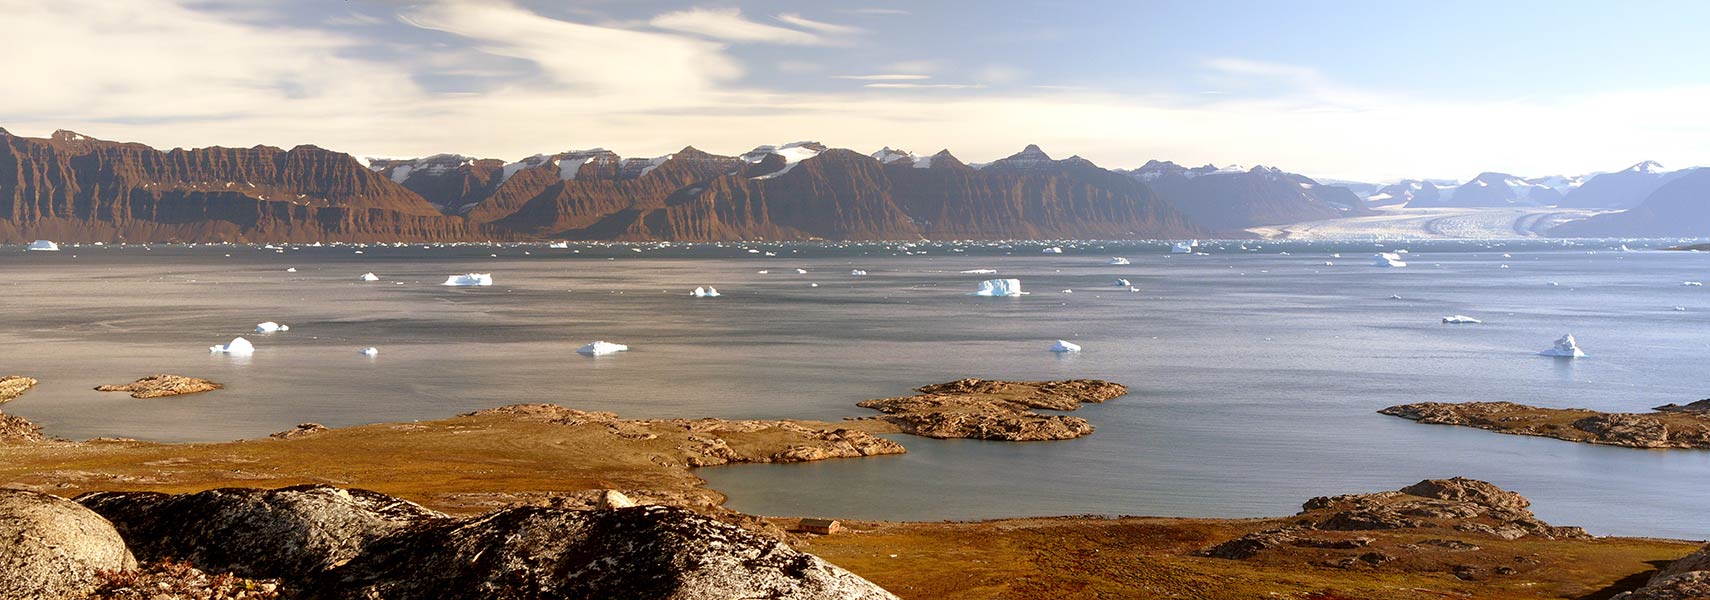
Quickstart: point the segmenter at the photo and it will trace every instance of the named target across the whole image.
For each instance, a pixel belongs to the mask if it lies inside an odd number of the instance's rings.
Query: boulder
[[[320,485],[307,485],[270,490],[229,487],[180,496],[149,492],[92,492],[75,499],[110,520],[131,544],[132,550],[146,562],[175,557],[212,572],[230,572],[242,577],[297,580],[353,559],[367,543],[421,521],[446,518],[442,514],[402,500],[374,492]]]
[[[77,503],[51,495],[24,490],[0,490],[0,600],[69,597],[83,594],[96,586],[98,572],[133,569],[136,563],[119,532],[102,516]]]

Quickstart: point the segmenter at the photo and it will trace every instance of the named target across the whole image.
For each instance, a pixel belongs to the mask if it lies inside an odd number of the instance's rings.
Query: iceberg
[[[796,270],[797,275],[798,274],[806,274],[808,271],[804,269],[798,268]]]
[[[1172,254],[1190,254],[1194,252],[1197,245],[1197,240],[1189,240],[1184,242],[1176,242],[1172,244],[1171,251]]]
[[[1406,267],[1407,263],[1401,260],[1400,255],[1395,253],[1381,253],[1374,256],[1373,266],[1382,267]]]
[[[36,240],[29,245],[26,249],[28,251],[60,251],[59,247],[55,242],[47,240]]]
[[[378,281],[379,277],[370,271],[369,273],[362,274],[359,279],[362,281],[369,282]]]
[[[232,355],[249,355],[254,353],[255,348],[249,341],[242,337],[237,337],[227,344],[211,346],[210,353],[222,353]]]
[[[1572,335],[1568,334],[1563,336],[1556,341],[1552,347],[1538,353],[1541,355],[1546,356],[1566,358],[1577,358],[1586,356],[1577,345],[1576,341]]]
[[[1704,284],[1698,281],[1686,281],[1682,282],[1682,286],[1697,287],[1702,287]]]
[[[1464,315],[1443,316],[1441,322],[1445,324],[1478,324],[1483,322],[1481,320]]]
[[[271,321],[256,324],[255,331],[257,333],[270,333],[288,331],[290,327]]]
[[[584,355],[595,356],[603,355],[626,351],[630,348],[625,345],[612,343],[604,341],[596,341],[585,345],[578,349],[577,352]]]
[[[717,297],[721,295],[714,287],[709,286],[707,287],[697,287],[691,292],[691,296],[698,298]]]
[[[1114,285],[1120,287],[1131,287],[1131,283],[1129,280],[1120,278],[1115,281]]]
[[[1132,263],[1129,260],[1123,257],[1113,257],[1108,260],[1106,264],[1111,265],[1128,265]]]
[[[851,276],[864,276],[868,274],[867,271],[859,269],[855,269],[851,271]]]
[[[1042,249],[1042,253],[1047,254],[1062,254],[1063,252],[1062,247],[1050,247]]]
[[[1057,340],[1055,344],[1051,346],[1050,351],[1058,353],[1080,352],[1082,348],[1078,345],[1064,340]]]
[[[294,273],[297,272],[297,269],[293,267],[286,269],[286,272],[290,273]]]
[[[963,270],[958,273],[965,274],[996,274],[998,270],[992,269],[973,269],[969,270]]]
[[[369,347],[363,349],[358,352],[361,354],[367,356],[377,356],[379,352],[376,347]]]
[[[553,249],[565,249],[569,248],[568,242],[554,242],[548,244],[548,248]]]
[[[1009,296],[1019,296],[1027,293],[1022,291],[1019,279],[992,279],[980,282],[978,289],[971,295],[988,297]]]
[[[447,286],[490,286],[493,282],[491,274],[469,273],[462,275],[457,275],[449,276],[442,285]]]

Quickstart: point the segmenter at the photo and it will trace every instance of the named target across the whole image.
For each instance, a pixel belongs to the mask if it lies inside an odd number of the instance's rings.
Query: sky
[[[1710,163],[1710,35],[1710,2],[1260,0],[920,0],[794,1],[604,0],[54,0],[0,0],[0,126],[17,135],[45,136],[58,128],[164,148],[312,144],[361,156],[410,157],[447,152],[512,160],[535,154],[603,146],[626,156],[657,156],[688,146],[735,155],[759,145],[811,140],[870,153],[883,145],[928,154],[947,148],[967,162],[990,162],[1034,142],[1058,158],[1076,154],[1109,168],[1132,168],[1154,158],[1192,165],[1264,164],[1323,178],[1376,181],[1416,178],[1468,179],[1485,170],[1532,176],[1613,171],[1649,159],[1674,169]]]

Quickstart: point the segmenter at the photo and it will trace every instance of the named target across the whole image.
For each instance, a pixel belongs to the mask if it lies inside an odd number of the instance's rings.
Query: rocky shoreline
[[[1608,413],[1584,409],[1560,409],[1536,407],[1509,402],[1419,403],[1388,407],[1378,412],[1423,423],[1471,427],[1509,434],[1547,437],[1585,443],[1655,449],[1677,448],[1690,449],[1710,449],[1710,401],[1699,401],[1684,406],[1671,404],[1655,408],[1652,413]]]

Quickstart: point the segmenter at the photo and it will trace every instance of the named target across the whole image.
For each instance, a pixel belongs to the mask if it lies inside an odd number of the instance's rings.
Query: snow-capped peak
[[[1666,172],[1661,164],[1654,161],[1647,160],[1629,167],[1626,171],[1649,174],[1658,174]]]
[[[906,159],[915,159],[916,157],[914,153],[902,150],[893,149],[887,146],[869,156],[884,164],[889,164],[896,161]]]
[[[788,172],[801,162],[812,158],[827,150],[826,146],[817,142],[805,141],[788,143],[782,146],[762,145],[741,156],[742,160],[752,163],[760,162],[770,155],[778,155],[786,161],[785,167],[775,172],[754,177],[754,179],[768,179],[780,176]]]

